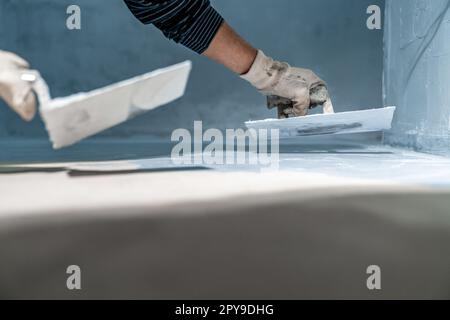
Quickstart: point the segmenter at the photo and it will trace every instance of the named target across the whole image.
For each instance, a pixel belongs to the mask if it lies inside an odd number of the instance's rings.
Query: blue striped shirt
[[[152,24],[162,31],[165,36],[183,45],[200,54],[204,52],[209,46],[224,20],[221,16],[211,5],[209,0],[124,0],[131,12],[144,24]]]

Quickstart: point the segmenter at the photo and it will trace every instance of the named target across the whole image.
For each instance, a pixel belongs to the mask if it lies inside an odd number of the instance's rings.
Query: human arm
[[[280,117],[299,116],[307,115],[309,109],[323,104],[325,112],[334,112],[325,82],[310,70],[292,67],[285,63],[276,61],[265,55],[261,50],[257,50],[235,32],[213,8],[208,0],[124,0],[134,15],[142,22],[146,24],[152,23],[161,30],[165,36],[225,66],[249,82],[258,90],[269,97],[269,105],[277,105],[281,97],[288,100],[288,104],[278,105],[280,112]]]
[[[222,64],[233,71],[252,84],[255,88],[268,97],[268,107],[278,107],[280,118],[286,118],[290,116],[306,116],[309,110],[319,105],[323,105],[324,109],[324,113],[334,113],[333,106],[325,82],[321,79],[311,70],[299,68],[293,68],[287,63],[276,61],[271,58],[266,56],[261,50],[257,50],[251,46],[248,42],[239,36],[225,21],[218,31],[208,48],[203,54],[209,58],[217,62]]]

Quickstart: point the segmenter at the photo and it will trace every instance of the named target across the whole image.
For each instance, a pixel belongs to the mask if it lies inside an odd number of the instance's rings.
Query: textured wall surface
[[[393,144],[402,145],[416,148],[420,150],[435,152],[450,152],[450,0],[388,0],[386,4],[385,63],[385,74],[384,85],[385,103],[398,106],[392,133],[387,136],[387,141]]]
[[[194,68],[187,94],[183,99],[112,130],[107,131],[104,135],[127,136],[134,134],[162,135],[166,138],[173,129],[181,127],[192,128],[193,120],[203,120],[205,125],[221,128],[241,126],[245,120],[263,118],[275,115],[264,108],[265,99],[247,84],[222,67],[195,55],[184,48],[166,40],[155,27],[141,25],[130,13],[121,0],[1,0],[0,5],[0,47],[20,54],[30,61],[35,68],[39,69],[49,83],[54,96],[63,96],[96,88],[187,59],[193,60]],[[345,110],[381,106],[382,50],[382,31],[366,29],[367,7],[372,4],[384,5],[382,0],[280,0],[237,0],[213,1],[213,4],[232,25],[255,45],[274,57],[296,65],[312,68],[328,82],[338,110]],[[42,123],[37,119],[30,125],[23,124],[17,116],[0,105],[0,135],[12,137],[46,137]],[[71,4],[80,4],[82,12],[82,31],[68,31],[65,25],[67,6]]]

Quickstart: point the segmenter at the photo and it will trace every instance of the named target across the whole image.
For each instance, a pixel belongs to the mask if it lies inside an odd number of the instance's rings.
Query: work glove
[[[278,114],[279,118],[297,117],[307,115],[309,110],[320,105],[324,106],[324,113],[334,113],[333,108],[329,94],[325,82],[310,70],[306,69],[292,67],[287,63],[275,61],[271,58],[266,56],[260,49],[255,60],[248,73],[240,76],[249,82],[263,94],[268,97],[268,108],[278,107]]]
[[[0,96],[13,110],[19,114],[21,118],[27,121],[31,121],[35,115],[36,111],[36,98],[32,89],[32,82],[28,81],[24,78],[24,74],[28,71],[29,65],[27,62],[18,56],[12,53],[0,50]]]

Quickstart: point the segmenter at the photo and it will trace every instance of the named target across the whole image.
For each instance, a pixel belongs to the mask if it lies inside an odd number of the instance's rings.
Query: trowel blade
[[[329,114],[320,114],[302,117],[283,119],[271,119],[256,121],[249,121],[245,123],[247,128],[256,130],[263,129],[279,129],[280,137],[290,137],[307,136],[356,133],[373,132],[388,130],[391,128],[395,107],[385,107],[385,108]]]
[[[71,145],[83,139],[124,122],[133,117],[183,97],[191,68],[191,62],[187,61],[182,63],[158,70],[96,90],[86,93],[81,93],[66,97],[51,100],[40,107],[40,112],[45,124],[54,148],[57,149]]]

